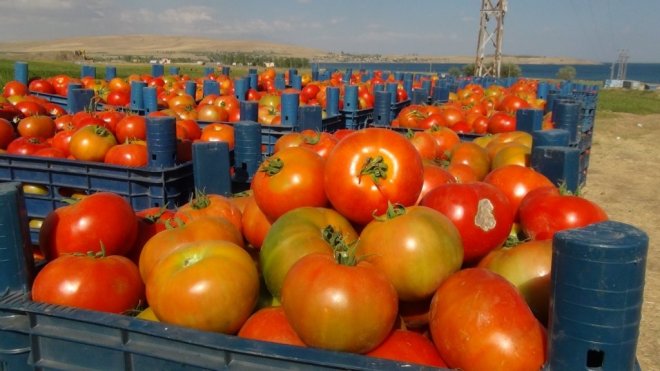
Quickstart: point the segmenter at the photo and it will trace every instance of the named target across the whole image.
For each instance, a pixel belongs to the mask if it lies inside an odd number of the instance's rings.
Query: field
[[[658,204],[657,190],[660,185],[660,164],[657,160],[660,156],[656,138],[660,138],[660,94],[656,92],[646,92],[611,90],[603,90],[599,94],[593,145],[586,186],[583,191],[584,196],[602,205],[612,220],[628,223],[641,229],[649,235],[650,243],[646,271],[645,297],[638,349],[638,358],[643,370],[655,370],[660,360],[657,351],[660,347],[660,339],[656,335],[660,329],[660,251],[654,248],[654,243],[660,239],[660,216],[655,210]],[[50,76],[60,72],[75,76],[79,75],[80,65],[68,62],[30,61],[30,76]],[[149,65],[116,64],[118,75],[127,76],[132,73],[150,73]],[[13,78],[13,60],[3,58],[0,62],[0,85]],[[199,77],[202,73],[203,67],[192,64],[182,67],[182,72]],[[102,63],[97,68],[101,78],[105,70]],[[245,70],[231,70],[238,75],[244,74]]]

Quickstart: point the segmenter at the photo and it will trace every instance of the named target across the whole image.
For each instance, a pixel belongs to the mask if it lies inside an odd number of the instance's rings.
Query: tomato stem
[[[378,221],[385,221],[393,219],[400,216],[405,215],[407,209],[401,204],[393,204],[388,200],[388,207],[385,213],[381,215],[377,215],[376,216],[374,212],[373,218]]]
[[[303,139],[306,144],[313,145],[317,144],[320,141],[321,135],[319,132],[315,132],[315,133],[313,136],[309,135],[304,135]]]
[[[372,157],[367,158],[365,163],[360,172],[360,176],[365,175],[370,176],[373,182],[377,184],[379,183],[380,179],[386,179],[387,175],[388,167],[384,161],[383,157],[379,155],[374,158]]]
[[[283,161],[279,158],[273,158],[271,159],[267,159],[261,167],[259,171],[265,172],[267,176],[272,176],[277,174],[281,171],[284,166],[284,165]]]
[[[191,199],[190,203],[193,209],[197,210],[206,208],[210,206],[211,202],[211,201],[207,194],[203,191],[199,189],[196,189],[194,195],[195,196]]]
[[[338,264],[348,266],[357,266],[358,260],[355,255],[355,244],[347,244],[344,240],[342,232],[335,231],[334,227],[329,225],[322,230],[324,240],[332,247],[335,260]]]

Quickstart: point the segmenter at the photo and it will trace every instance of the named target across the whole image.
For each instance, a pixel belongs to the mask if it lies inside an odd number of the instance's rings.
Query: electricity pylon
[[[475,76],[491,76],[499,78],[500,76],[502,53],[503,28],[504,16],[507,10],[507,0],[482,0],[480,22],[475,69]],[[486,60],[487,54],[487,50],[490,45],[494,48],[488,57],[493,59],[490,61]],[[494,20],[494,28],[490,22]]]

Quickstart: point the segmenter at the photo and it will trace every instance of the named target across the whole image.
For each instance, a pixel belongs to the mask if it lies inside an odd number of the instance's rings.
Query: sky
[[[54,39],[78,36],[136,34],[180,35],[233,40],[257,40],[306,46],[332,52],[383,54],[455,55],[470,56],[476,55],[481,3],[477,0],[232,0],[0,0],[0,42]],[[506,55],[526,55],[577,58],[610,63],[616,60],[623,49],[627,51],[630,63],[641,62],[660,63],[660,45],[659,38],[660,0],[509,0],[505,19],[502,51]],[[488,29],[494,29],[492,21]]]

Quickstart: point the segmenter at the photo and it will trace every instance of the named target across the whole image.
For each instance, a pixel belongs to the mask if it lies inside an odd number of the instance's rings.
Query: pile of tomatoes
[[[385,127],[322,133],[307,131],[281,136],[274,154],[262,163],[246,193],[229,197],[199,192],[175,210],[153,209],[136,212],[120,197],[102,192],[89,195],[74,204],[59,208],[46,218],[40,232],[40,246],[47,263],[34,279],[33,300],[116,313],[138,313],[138,317],[203,330],[280,343],[361,354],[421,364],[466,369],[538,369],[545,362],[547,313],[550,284],[551,237],[558,231],[607,220],[607,215],[599,206],[582,197],[564,194],[548,179],[528,166],[530,135],[512,130],[464,143],[448,125],[403,134]],[[86,219],[85,228],[77,228],[81,219]]]

